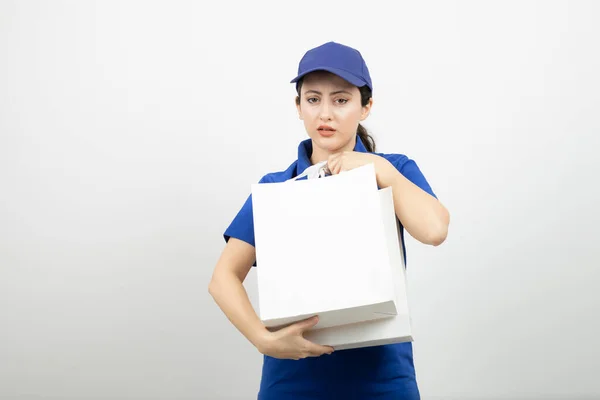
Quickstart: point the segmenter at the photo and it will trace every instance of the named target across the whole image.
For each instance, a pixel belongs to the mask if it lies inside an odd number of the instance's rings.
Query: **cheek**
[[[342,126],[353,130],[357,126],[360,121],[361,115],[361,110],[354,108],[343,108],[338,110],[337,115],[338,120]]]
[[[301,112],[301,116],[306,119],[310,117],[310,111],[305,108],[303,108]]]

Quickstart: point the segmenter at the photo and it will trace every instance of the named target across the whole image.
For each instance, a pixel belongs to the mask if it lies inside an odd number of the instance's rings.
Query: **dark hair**
[[[376,146],[374,138],[371,136],[363,125],[359,123],[357,130],[357,134],[365,146],[368,152],[375,152]],[[372,92],[370,88],[366,85],[358,88],[361,96],[361,104],[363,107],[367,105],[372,96]],[[296,99],[296,103],[300,105],[300,94],[303,81],[302,79],[297,82],[296,88],[298,95]]]

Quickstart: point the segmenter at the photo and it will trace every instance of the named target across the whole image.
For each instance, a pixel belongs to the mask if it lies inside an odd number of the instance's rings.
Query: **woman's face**
[[[358,88],[336,75],[323,71],[316,71],[304,77],[300,93],[300,101],[297,107],[300,119],[303,120],[305,128],[314,145],[328,153],[333,153],[345,150],[352,150],[359,122],[367,118],[372,104],[372,99],[364,108],[361,104],[361,96]]]

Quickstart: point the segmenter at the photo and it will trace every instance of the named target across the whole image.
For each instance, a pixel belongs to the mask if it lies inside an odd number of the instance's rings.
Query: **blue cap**
[[[358,50],[352,48],[335,42],[328,42],[306,52],[299,64],[298,71],[298,76],[293,79],[290,83],[297,82],[308,73],[321,70],[330,72],[358,87],[367,86],[373,91],[371,78],[366,64],[361,54]]]

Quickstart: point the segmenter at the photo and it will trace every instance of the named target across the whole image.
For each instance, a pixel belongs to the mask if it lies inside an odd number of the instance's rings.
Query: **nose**
[[[323,102],[321,103],[320,112],[320,119],[323,121],[330,121],[331,119],[331,114],[329,104],[328,106],[327,102]]]

